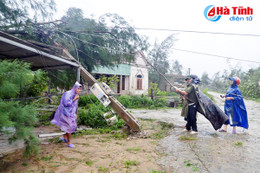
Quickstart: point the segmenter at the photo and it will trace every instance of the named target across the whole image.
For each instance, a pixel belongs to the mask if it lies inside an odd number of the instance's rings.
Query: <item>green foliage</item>
[[[197,168],[197,164],[190,163],[192,162],[189,160],[185,161],[184,162],[186,167],[188,167],[192,166],[192,171],[199,171],[198,166]]]
[[[45,90],[46,92],[47,90],[47,82],[48,80],[47,73],[43,72],[45,71],[39,70],[34,72],[33,73],[33,80],[32,80],[27,88],[28,88],[26,92],[26,95],[29,96],[37,96],[41,95],[41,92]]]
[[[135,166],[139,165],[139,162],[135,160],[132,161],[128,160],[124,162],[124,164],[126,168],[130,168],[130,166]]]
[[[175,60],[172,64],[170,69],[169,70],[171,74],[175,74],[182,75],[182,71],[183,67],[179,62],[178,60]]]
[[[125,121],[121,118],[118,116],[117,117],[118,121],[116,122],[115,123],[111,128],[111,129],[116,130],[120,128],[123,128],[125,124]]]
[[[114,138],[119,140],[126,139],[127,138],[127,134],[120,132],[116,132],[111,136]]]
[[[143,107],[150,108],[156,108],[168,106],[167,98],[156,98],[153,100],[150,99],[150,98],[143,96],[133,96],[123,95],[117,98],[119,102],[127,108],[145,108]]]
[[[112,14],[108,13],[103,15],[99,17],[99,21],[89,18],[85,18],[82,10],[77,8],[70,8],[65,16],[61,17],[67,23],[62,23],[59,25],[57,25],[58,32],[54,33],[54,36],[60,38],[55,41],[64,47],[67,47],[72,55],[75,57],[79,57],[80,61],[86,68],[90,73],[97,64],[102,66],[109,67],[124,61],[131,62],[134,58],[133,54],[137,49],[142,50],[147,49],[147,39],[136,34],[135,29],[128,24],[125,19],[120,16],[116,14]],[[75,50],[75,45],[77,48],[77,53]]]
[[[18,97],[39,96],[43,90],[47,87],[47,79],[46,73],[40,70],[33,72],[30,69],[30,65],[27,63],[20,61],[15,60],[13,62],[6,60],[1,61],[0,59],[0,98],[4,99],[8,99],[16,97]]]
[[[9,134],[11,138],[10,137],[11,141],[13,141],[18,139],[22,139],[24,140],[26,145],[25,156],[28,156],[33,155],[38,153],[38,149],[37,144],[38,146],[39,142],[38,138],[34,136],[33,132],[31,131],[33,127],[37,122],[36,113],[36,108],[30,105],[22,106],[20,105],[16,102],[0,102],[0,132],[3,132]],[[15,128],[15,131],[11,130]]]
[[[36,117],[37,112],[35,107],[31,105],[24,105],[19,102],[5,102],[1,101],[1,99],[7,99],[12,98],[23,95],[26,96],[31,90],[31,94],[39,94],[42,87],[42,81],[44,77],[44,73],[40,71],[36,72],[32,72],[29,68],[29,64],[27,63],[16,61],[11,62],[3,60],[5,61],[0,61],[0,122],[0,132],[6,133],[10,135],[10,140],[13,141],[19,139],[23,139],[26,145],[25,156],[36,154],[38,151],[37,145],[39,142],[38,138],[36,138],[31,130],[38,121]],[[37,83],[34,85],[30,85],[33,81]]]
[[[208,92],[208,88],[205,88],[202,92],[207,96],[213,101],[214,101],[214,96],[209,94]]]
[[[109,77],[108,77],[104,75],[103,75],[98,79],[97,80],[97,81],[106,83],[111,89],[116,89],[117,85],[116,84],[120,81],[118,76],[116,75]]]
[[[13,62],[5,60],[0,60],[0,98],[5,99],[7,99],[15,97],[19,95],[23,87],[27,85],[33,80],[33,76],[31,70],[30,72],[29,68],[30,67],[28,63],[26,63],[14,60]]]
[[[94,162],[90,160],[87,160],[86,163],[88,166],[92,166]]]
[[[241,142],[236,142],[235,145],[238,146],[242,146],[244,144]]]
[[[81,125],[86,125],[92,127],[107,127],[107,124],[105,119],[103,115],[104,113],[109,111],[109,108],[105,108],[102,104],[96,104],[98,105],[91,104],[93,105],[89,106],[87,110],[83,109],[84,110],[79,110],[78,119],[78,124]]]
[[[209,74],[205,72],[202,74],[201,81],[201,85],[206,86],[208,86],[210,83],[210,79],[208,75]]]
[[[148,88],[148,93],[149,97],[151,94],[151,90],[153,90],[153,95],[156,96],[166,96],[167,94],[167,92],[166,91],[162,91],[158,88],[158,84],[156,83],[151,82],[150,85],[149,90]]]
[[[162,130],[161,130],[152,134],[151,137],[153,139],[161,139],[165,137],[166,137],[166,132],[168,132],[164,129]]]
[[[173,123],[161,122],[160,121],[161,128],[162,130],[167,129],[171,129],[175,127]]]
[[[249,70],[241,80],[241,84],[239,86],[241,92],[243,96],[253,98],[260,98],[260,86],[258,86],[258,82],[260,81],[260,67],[256,69],[253,69]]]
[[[231,72],[224,71],[222,76],[218,71],[214,76],[213,80],[210,86],[210,90],[211,89],[222,92],[226,92],[226,91],[230,86],[229,81],[229,77],[234,77],[236,76],[240,78],[241,80],[241,84],[238,86],[241,92],[244,97],[254,98],[256,99],[260,97],[260,90],[258,84],[258,82],[260,78],[260,67],[259,67],[255,69],[251,69],[247,72],[244,72],[240,69],[242,68],[236,67],[238,68],[231,69]]]
[[[17,29],[22,28],[23,25],[34,20],[34,21],[46,19],[49,19],[55,9],[55,4],[54,0],[15,0],[17,1],[9,0],[1,0],[0,3],[0,23],[1,29],[7,29],[17,27]],[[33,18],[29,17],[33,15]]]
[[[155,68],[163,75],[167,73],[169,69],[169,63],[168,58],[170,51],[169,51],[171,47],[172,47],[175,40],[174,39],[174,35],[169,35],[165,40],[158,44],[156,41],[152,49],[149,53],[150,61]],[[160,88],[162,87],[161,85],[164,80],[158,73],[156,70],[152,69],[149,72],[149,81],[153,82],[158,84]]]
[[[180,97],[178,96],[180,95],[175,92],[167,92],[166,96],[167,94],[167,96],[171,96]]]
[[[134,147],[132,148],[127,148],[126,151],[128,151],[132,153],[136,153],[136,152],[141,150],[140,147]]]
[[[80,96],[79,98],[78,105],[82,107],[84,107],[88,105],[94,104],[96,105],[100,103],[100,102],[96,97],[95,95],[89,95],[87,96]]]
[[[46,161],[50,161],[53,157],[54,156],[46,155],[48,156],[43,156],[42,155],[41,160]]]
[[[109,172],[109,168],[103,168],[101,165],[98,170],[98,172]]]
[[[73,86],[75,82],[76,76],[77,73],[76,73],[75,69],[66,69],[62,70],[48,71],[48,75],[50,79],[51,85],[51,87],[56,88],[58,87],[64,89],[68,90],[72,88],[70,87]]]

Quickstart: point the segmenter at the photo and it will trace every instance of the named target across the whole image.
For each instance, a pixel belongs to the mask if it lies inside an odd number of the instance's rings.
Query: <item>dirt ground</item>
[[[27,159],[20,158],[23,151],[17,152],[5,159],[6,163],[4,172],[10,173],[21,172],[53,172],[57,173],[78,172],[120,172],[159,172],[162,170],[155,160],[162,156],[156,151],[156,147],[160,139],[165,136],[166,130],[162,130],[162,126],[159,122],[151,120],[140,120],[143,129],[140,137],[137,135],[124,136],[121,131],[110,134],[101,134],[95,135],[91,134],[87,135],[75,136],[72,139],[73,144],[75,144],[76,148],[70,148],[66,147],[65,143],[58,142],[58,139],[54,139],[52,142],[44,141],[48,143],[40,146],[41,150],[38,156]],[[50,126],[47,131],[55,131],[54,127]]]
[[[39,155],[30,159],[20,159],[7,165],[5,172],[131,172],[150,173],[154,172],[179,173],[202,172],[221,173],[258,173],[260,170],[260,133],[259,129],[260,123],[260,103],[245,100],[248,115],[249,125],[249,130],[244,132],[242,128],[237,129],[238,134],[232,134],[230,126],[227,133],[223,133],[215,131],[209,122],[202,115],[198,114],[198,126],[199,134],[195,135],[191,135],[186,132],[182,132],[185,122],[180,115],[180,109],[150,110],[141,110],[139,109],[131,110],[132,114],[141,119],[140,122],[142,126],[143,134],[141,138],[131,137],[120,139],[115,138],[113,134],[86,135],[73,137],[72,141],[77,147],[73,149],[67,148],[64,143],[53,142],[46,145],[41,145],[41,151]],[[162,125],[158,121],[170,123],[174,124],[175,128],[170,128],[166,130],[162,130]],[[218,105],[223,109],[224,102],[219,98],[219,94],[212,93]],[[15,153],[14,157],[19,158],[19,154]]]
[[[179,116],[181,110],[171,109],[158,112],[142,110],[133,110],[133,113],[139,117],[149,117],[153,119],[159,119],[166,122],[173,122],[176,127],[170,131],[170,135],[162,139],[157,147],[157,151],[165,154],[163,157],[159,158],[157,162],[166,172],[181,173],[197,172],[226,173],[256,173],[260,172],[260,130],[259,132],[260,124],[260,103],[255,102],[253,101],[245,100],[245,104],[247,109],[249,125],[249,129],[245,131],[241,128],[237,129],[238,134],[232,134],[232,128],[228,127],[228,133],[223,133],[215,131],[207,119],[200,114],[198,116],[198,121],[197,121],[199,133],[198,135],[191,135],[187,132],[183,132],[185,121]],[[224,104],[223,100],[219,98],[219,94],[213,93],[209,93],[213,95],[217,103],[223,110]]]

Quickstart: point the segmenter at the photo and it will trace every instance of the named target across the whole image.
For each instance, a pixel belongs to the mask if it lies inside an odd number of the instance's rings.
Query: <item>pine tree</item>
[[[28,90],[29,84],[34,80],[33,73],[29,68],[31,66],[27,63],[16,61],[11,62],[6,60],[0,62],[0,122],[0,133],[5,133],[10,135],[10,140],[13,141],[19,139],[23,139],[26,145],[26,150],[25,155],[37,154],[38,149],[37,145],[40,141],[34,135],[32,131],[34,126],[37,121],[37,112],[35,107],[31,105],[24,105],[20,102],[14,101],[3,101],[3,99],[8,99],[18,97],[22,94],[21,93],[22,89]]]

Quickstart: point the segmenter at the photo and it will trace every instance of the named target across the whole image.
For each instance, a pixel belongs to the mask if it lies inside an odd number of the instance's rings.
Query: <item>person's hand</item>
[[[176,93],[177,92],[179,92],[181,91],[177,88],[175,88]]]
[[[234,98],[232,97],[226,97],[226,100],[234,100]]]
[[[75,114],[75,119],[77,119],[77,114]]]
[[[78,98],[79,100],[79,95],[78,94],[74,97],[73,101],[77,100]]]

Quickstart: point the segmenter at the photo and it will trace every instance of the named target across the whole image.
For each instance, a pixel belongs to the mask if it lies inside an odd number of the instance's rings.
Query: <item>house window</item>
[[[142,90],[142,76],[141,75],[137,75],[137,90]]]

